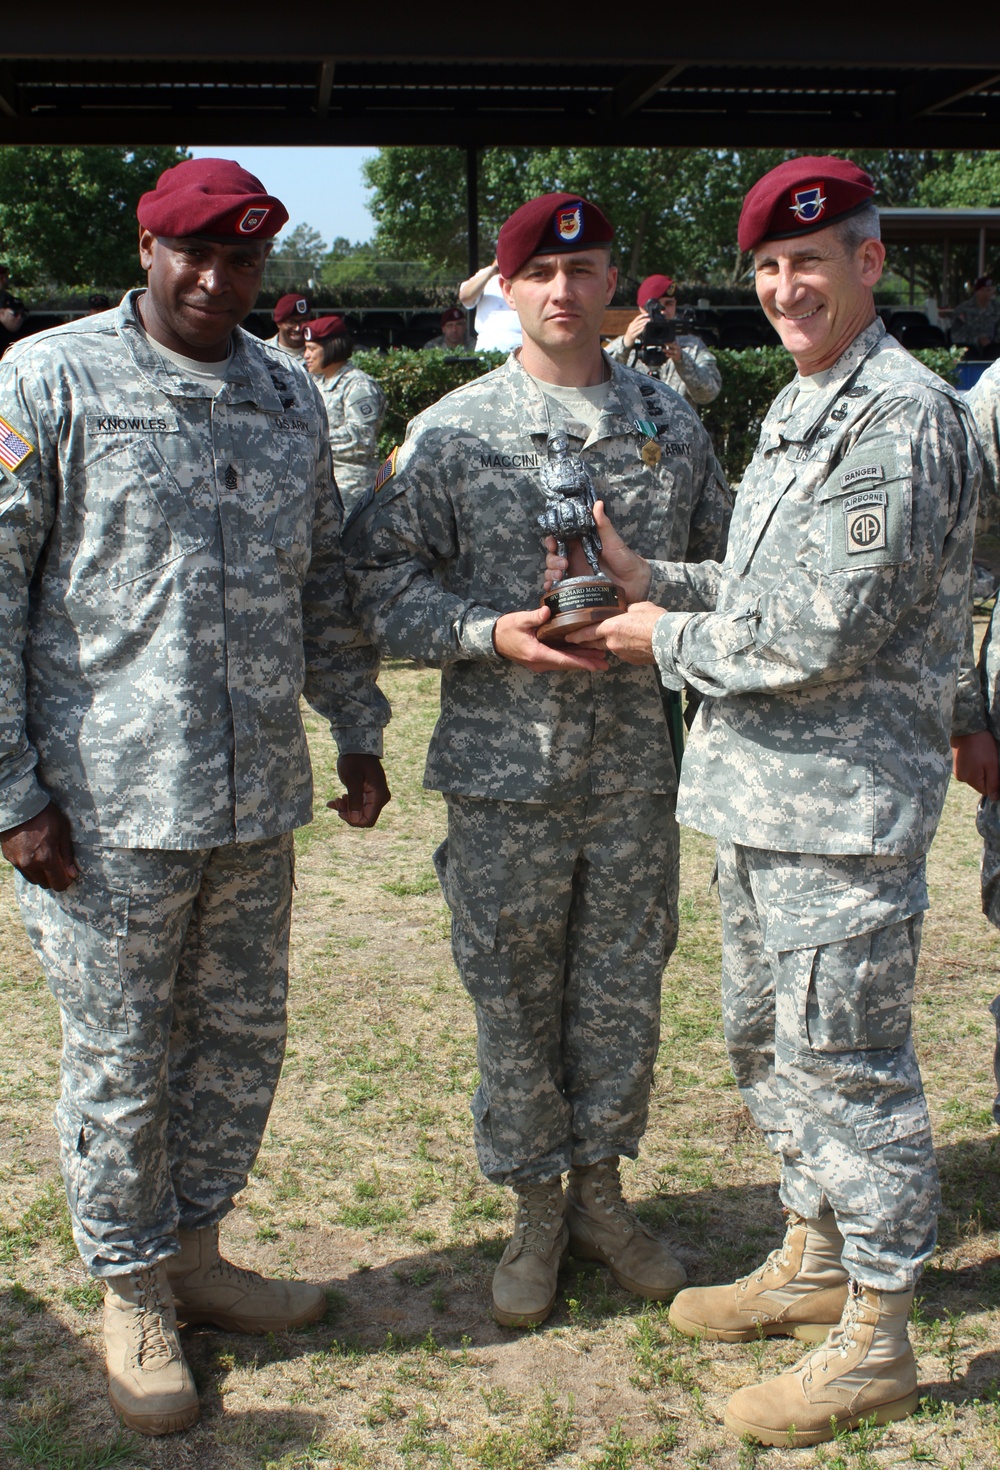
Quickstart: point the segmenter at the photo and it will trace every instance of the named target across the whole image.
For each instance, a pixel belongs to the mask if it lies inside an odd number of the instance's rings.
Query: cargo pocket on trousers
[[[62,895],[49,895],[37,936],[54,996],[59,1004],[77,1024],[87,1029],[119,1033],[129,1031],[129,1020],[123,987],[122,954],[128,935],[129,893],[95,886],[84,876]]]
[[[934,1163],[929,1116],[925,1102],[919,1097],[908,1102],[895,1111],[871,1117],[856,1123],[855,1132],[859,1147],[858,1156],[867,1166],[868,1176],[879,1200],[881,1218],[886,1221],[900,1221],[926,1212],[937,1199],[937,1185],[928,1183],[927,1162]],[[934,1196],[930,1201],[921,1201],[917,1196],[927,1190]]]

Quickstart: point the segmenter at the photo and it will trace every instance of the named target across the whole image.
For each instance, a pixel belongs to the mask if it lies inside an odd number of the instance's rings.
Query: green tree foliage
[[[0,253],[10,266],[15,289],[104,287],[118,290],[141,282],[135,212],[140,195],[154,186],[160,173],[189,155],[179,148],[1,146],[0,151]]]
[[[687,282],[730,288],[748,280],[749,259],[736,248],[736,228],[743,197],[752,183],[770,168],[801,149],[700,150],[681,148],[495,148],[482,151],[479,163],[480,259],[490,260],[500,224],[521,202],[535,194],[560,189],[583,193],[606,211],[616,226],[615,254],[622,276],[619,300],[630,300],[635,282],[653,271],[665,270]],[[465,154],[457,149],[418,146],[383,149],[363,166],[376,225],[373,250],[398,260],[422,260],[462,278],[467,272]],[[917,150],[845,150],[873,175],[882,206],[995,206],[1000,204],[1000,153]],[[888,271],[914,283],[915,293],[941,296],[942,253],[939,246],[890,247]],[[947,296],[953,302],[975,274],[975,245],[952,246]]]
[[[327,246],[320,232],[308,224],[303,223],[296,226],[271,253],[268,259],[265,278],[268,287],[284,292],[304,289],[308,280],[319,275],[321,265],[327,255]]]
[[[616,225],[616,254],[627,294],[644,275],[664,268],[687,280],[735,284],[747,268],[735,245],[736,225],[743,194],[758,175],[789,154],[785,150],[708,151],[679,148],[529,148],[485,149],[479,160],[480,257],[489,261],[501,222],[529,196],[557,190],[580,192],[603,208]],[[456,149],[416,146],[383,149],[363,166],[365,179],[373,194],[369,206],[376,223],[374,246],[382,255],[425,260],[465,276],[467,261],[464,152]]]
[[[379,441],[381,455],[387,456],[394,445],[402,442],[408,421],[459,385],[485,374],[504,361],[503,353],[482,353],[456,363],[447,362],[448,353],[428,350],[395,349],[385,355],[375,351],[356,352],[351,359],[354,363],[379,381],[385,392],[388,406]]]

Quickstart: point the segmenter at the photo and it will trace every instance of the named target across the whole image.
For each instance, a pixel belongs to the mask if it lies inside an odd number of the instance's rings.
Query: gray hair
[[[849,252],[856,250],[867,239],[880,239],[880,221],[878,207],[870,201],[856,213],[843,220],[832,225],[845,249]]]

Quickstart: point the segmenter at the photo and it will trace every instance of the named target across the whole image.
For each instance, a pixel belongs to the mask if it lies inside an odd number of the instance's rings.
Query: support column
[[[479,242],[478,238],[479,220],[478,191],[478,166],[479,148],[470,145],[466,150],[467,237],[468,241],[468,277],[474,276],[479,269]]]

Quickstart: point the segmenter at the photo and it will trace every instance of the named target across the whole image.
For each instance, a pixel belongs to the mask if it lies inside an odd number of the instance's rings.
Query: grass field
[[[254,1339],[199,1329],[185,1334],[186,1349],[202,1394],[203,1420],[192,1432],[157,1441],[119,1433],[107,1401],[100,1338],[100,1289],[83,1274],[69,1236],[51,1119],[58,1081],[59,1018],[20,927],[7,869],[0,890],[3,962],[0,1017],[0,1465],[5,1470],[96,1470],[105,1466],[226,1470],[520,1470],[524,1467],[680,1467],[686,1470],[1000,1466],[1000,1155],[991,1114],[992,1021],[985,1007],[1000,988],[1000,938],[980,915],[973,796],[953,787],[931,861],[933,907],[925,925],[916,1026],[942,1169],[945,1204],[939,1249],[921,1285],[913,1332],[925,1398],[916,1418],[884,1431],[858,1432],[816,1451],[762,1450],[730,1440],[720,1420],[730,1392],[792,1363],[802,1349],[782,1338],[745,1346],[695,1343],[672,1333],[663,1310],[626,1295],[596,1266],[566,1271],[560,1305],[543,1328],[525,1334],[496,1327],[489,1312],[490,1275],[508,1234],[509,1199],[477,1174],[467,1101],[476,1081],[472,1014],[454,970],[431,854],[443,834],[443,803],[419,784],[437,699],[437,674],[395,664],[383,679],[395,707],[386,760],[394,800],[374,833],[351,832],[324,808],[299,838],[289,1051],[268,1134],[251,1183],[222,1229],[227,1248],[240,1263],[326,1282],[331,1307],[325,1322],[291,1335]],[[626,1187],[644,1219],[672,1241],[695,1283],[726,1280],[756,1264],[781,1237],[773,1166],[728,1075],[718,1016],[719,929],[709,841],[683,833],[681,942],[665,976],[662,1041],[650,1128],[640,1162],[625,1167]],[[316,720],[309,723],[320,799],[336,792],[333,748]]]

